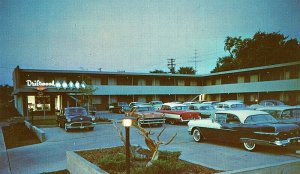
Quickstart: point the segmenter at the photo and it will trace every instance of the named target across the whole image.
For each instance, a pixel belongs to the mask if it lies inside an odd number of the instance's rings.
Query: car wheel
[[[176,120],[173,119],[169,120],[169,123],[172,125],[176,124],[175,123],[175,121]]]
[[[244,142],[243,144],[245,149],[249,151],[254,151],[254,150],[256,146],[256,144],[252,142]]]
[[[89,130],[92,131],[94,130],[94,127],[90,127]]]
[[[61,122],[63,121],[59,121],[58,124],[59,127],[62,128],[64,127],[64,123]]]
[[[195,128],[197,129],[194,129],[193,133],[193,137],[194,141],[199,142],[201,142],[203,137],[202,136],[201,132],[199,128]]]

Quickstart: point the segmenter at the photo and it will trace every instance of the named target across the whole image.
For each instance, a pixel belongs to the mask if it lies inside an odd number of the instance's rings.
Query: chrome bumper
[[[165,123],[165,119],[139,119],[139,123],[142,124],[150,124],[148,125],[153,124],[164,124]]]
[[[75,130],[76,128],[81,129],[94,127],[96,124],[97,123],[91,122],[73,122],[69,123],[66,123],[66,128],[70,129],[74,128]]]
[[[256,139],[242,138],[241,139],[242,142],[251,142],[257,144],[263,145],[280,146],[285,146],[296,143],[300,143],[300,137],[292,137],[294,138],[290,138],[283,140],[272,141],[260,140]]]

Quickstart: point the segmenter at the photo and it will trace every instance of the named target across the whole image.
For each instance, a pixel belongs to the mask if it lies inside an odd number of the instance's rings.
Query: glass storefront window
[[[28,108],[29,110],[34,112],[35,111],[50,111],[51,109],[50,100],[50,96],[46,96],[42,95],[44,96],[28,96],[27,98],[28,104]]]

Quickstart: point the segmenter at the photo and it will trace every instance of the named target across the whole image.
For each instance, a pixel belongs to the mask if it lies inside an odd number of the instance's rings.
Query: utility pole
[[[170,72],[173,74],[175,74],[175,65],[177,65],[173,63],[175,63],[175,59],[171,58],[172,59],[168,59],[168,65],[167,63],[169,70],[170,68]]]
[[[195,69],[194,67],[196,73],[197,71],[197,49],[195,49],[194,62],[195,60]]]

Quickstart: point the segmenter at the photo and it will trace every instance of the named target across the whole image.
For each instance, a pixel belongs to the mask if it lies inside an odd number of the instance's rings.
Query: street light
[[[130,148],[130,142],[129,137],[130,127],[132,124],[132,120],[130,119],[124,119],[123,118],[122,123],[125,128],[126,136],[126,144],[125,142],[126,146],[125,144],[126,152],[126,174],[130,174],[130,151],[129,146]]]

